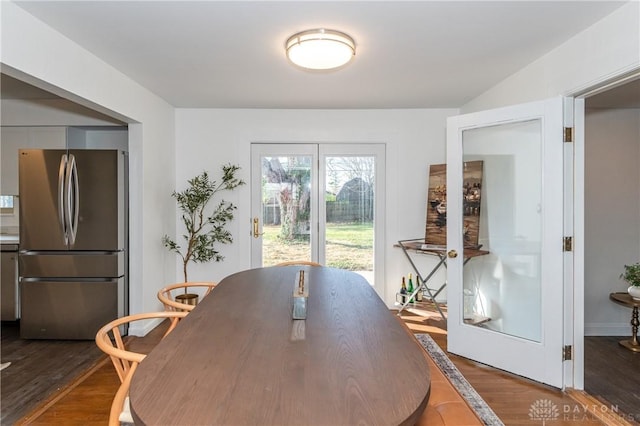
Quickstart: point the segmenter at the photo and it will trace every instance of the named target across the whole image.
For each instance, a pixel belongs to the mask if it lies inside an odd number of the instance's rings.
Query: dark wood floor
[[[11,366],[1,371],[1,410],[0,425],[12,425],[34,407],[42,403],[53,394],[60,391],[63,386],[103,358],[103,354],[97,347],[93,341],[47,340],[25,340],[19,338],[19,326],[17,322],[3,322],[1,332],[1,362],[11,362]]]
[[[602,416],[587,413],[581,405],[565,393],[553,388],[452,355],[451,360],[506,425],[540,425],[541,421],[529,419],[529,410],[536,401],[549,400],[562,410],[562,417],[545,423],[549,425],[563,425],[640,424],[628,421],[612,422]],[[48,399],[41,396],[35,405],[32,399],[7,405],[5,399],[5,386],[17,386],[9,380],[8,374],[13,366],[2,372],[2,424],[63,425],[106,425],[110,404],[119,382],[112,365],[105,356],[89,373],[66,389],[62,385],[62,392],[52,399],[43,408],[42,401]],[[607,372],[607,387],[601,397],[607,399],[607,404],[616,404],[616,389],[623,389],[623,398],[640,390],[633,376],[638,377],[639,357],[623,357],[619,359],[606,355],[616,351],[609,346],[617,339],[588,339],[588,353],[603,353],[604,365],[586,361],[587,375],[594,371],[596,379],[591,379],[595,385],[603,370]],[[413,332],[430,334],[438,344],[446,350],[446,327],[434,316],[419,316],[408,313],[401,318]],[[161,330],[156,330],[143,339],[133,339],[131,343],[136,349],[145,352],[151,349],[161,335]],[[630,360],[631,364],[621,369],[631,373],[624,375],[622,379],[635,384],[630,391],[617,382],[610,366],[624,363]],[[5,415],[14,419],[18,416],[17,409],[30,412],[18,422],[4,422]],[[2,362],[5,362],[5,331],[3,326]],[[40,363],[49,364],[54,359],[42,359]],[[60,377],[60,383],[67,381],[67,377]],[[628,415],[622,420],[631,420]]]
[[[604,402],[618,408],[623,413],[634,418],[636,422],[640,423],[640,352],[633,352],[620,345],[619,341],[629,337],[594,336],[585,338],[585,391]]]
[[[5,363],[5,338],[8,343],[13,340],[22,349],[20,357],[29,358],[31,349],[36,345],[40,347],[66,347],[71,354],[63,355],[58,351],[54,352],[47,350],[41,351],[51,355],[46,360],[40,356],[40,363],[44,366],[59,366],[61,361],[68,363],[64,368],[74,370],[73,374],[62,375],[56,374],[57,381],[52,378],[47,378],[46,393],[33,398],[19,398],[19,395],[36,394],[35,390],[30,390],[41,385],[41,374],[33,374],[31,378],[24,381],[30,370],[24,371],[20,380],[12,381],[17,375],[18,366],[12,365],[1,372],[2,386],[2,399],[1,403],[2,417],[1,425],[57,425],[72,426],[107,425],[111,402],[120,384],[114,368],[109,358],[98,349],[94,341],[26,341],[19,339],[18,334],[13,332],[12,328],[3,323],[2,330],[2,359]],[[164,333],[164,327],[160,326],[143,338],[129,338],[128,346],[136,352],[148,353],[160,339]],[[5,400],[5,392],[11,385],[20,389],[22,383],[27,383],[18,392],[19,401],[13,404],[7,404]],[[79,357],[90,353],[92,361],[81,365]],[[6,359],[12,361],[16,356],[15,352]],[[55,386],[49,386],[51,381],[55,382]],[[73,365],[79,366],[73,369]]]
[[[599,412],[611,406],[610,402],[601,402],[581,392],[573,391],[572,396],[555,388],[451,354],[449,354],[450,359],[474,388],[506,425],[541,425],[542,421],[530,419],[529,414],[531,406],[538,401],[549,401],[557,407],[561,414],[556,420],[546,421],[546,425],[592,425],[596,424],[619,425],[639,425],[637,414],[632,417],[626,413],[612,414],[608,412],[594,413],[587,411],[585,406]],[[402,318],[412,331],[429,333],[439,345],[446,351],[446,322],[441,320],[437,314],[428,315],[415,315],[411,312],[403,313]],[[591,351],[609,351],[608,346],[599,347],[597,340]],[[591,368],[603,368],[593,363],[588,363]],[[612,399],[616,399],[615,392],[609,395]],[[595,370],[592,373],[598,375],[599,371]],[[576,395],[581,399],[576,401]],[[631,364],[628,368],[635,368]]]

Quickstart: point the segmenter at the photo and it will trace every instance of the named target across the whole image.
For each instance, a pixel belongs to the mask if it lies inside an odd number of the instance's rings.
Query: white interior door
[[[460,188],[464,190],[447,190],[448,302],[448,350],[453,353],[557,387],[563,387],[563,148],[563,106],[561,98],[452,117],[447,121],[447,188]],[[465,196],[469,182],[465,181],[465,168],[473,161],[482,161],[482,168],[480,209],[470,208]],[[463,247],[476,244],[475,236],[486,254],[469,258],[470,250]],[[454,252],[466,254],[454,257]]]

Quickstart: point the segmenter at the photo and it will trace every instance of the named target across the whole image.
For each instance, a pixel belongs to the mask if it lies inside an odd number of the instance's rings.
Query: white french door
[[[470,209],[465,209],[465,198],[462,191],[449,190],[447,195],[448,303],[448,350],[453,353],[557,387],[563,388],[564,303],[563,234],[564,220],[563,197],[563,101],[560,98],[452,117],[447,121],[447,188],[462,188],[465,163],[482,160],[482,181],[478,241],[487,254],[469,259],[461,255],[464,251],[466,226],[471,220],[464,220]]]
[[[251,147],[251,185],[252,267],[270,266],[280,262],[294,260],[311,260],[327,266],[351,270],[362,274],[374,287],[383,283],[383,227],[385,148],[383,144],[270,144],[254,143]]]
[[[311,196],[318,193],[318,155],[317,144],[251,144],[251,200],[252,242],[251,263],[252,267],[270,266],[283,261],[296,260],[319,261],[318,231],[311,226],[318,223],[318,207],[317,196]]]

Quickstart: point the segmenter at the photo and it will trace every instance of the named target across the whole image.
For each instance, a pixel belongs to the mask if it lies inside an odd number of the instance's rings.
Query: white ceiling
[[[15,1],[19,6],[103,59],[176,107],[245,108],[409,108],[459,107],[534,60],[620,7],[624,2],[610,1],[347,1]],[[336,29],[350,34],[356,40],[357,52],[354,61],[342,69],[328,72],[305,72],[286,61],[283,47],[287,38],[295,32],[318,27]]]

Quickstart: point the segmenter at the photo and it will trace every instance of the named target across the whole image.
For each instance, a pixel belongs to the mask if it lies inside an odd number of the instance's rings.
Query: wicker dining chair
[[[139,363],[145,358],[146,354],[131,351],[126,349],[120,328],[122,326],[133,322],[154,319],[169,319],[170,323],[165,335],[169,334],[175,327],[180,319],[185,317],[187,312],[172,312],[162,311],[158,312],[142,313],[121,317],[108,323],[99,329],[95,338],[97,346],[110,357],[121,383],[124,381],[132,366]]]
[[[111,405],[109,417],[108,426],[134,426],[134,421],[131,412],[128,394],[131,383],[132,377],[136,369],[138,364],[134,364],[129,371],[123,382],[122,382],[115,395]]]
[[[186,299],[182,299],[190,301],[198,298],[194,297],[203,298],[209,294],[218,284],[214,282],[183,282],[169,285],[159,290],[157,294],[158,299],[163,303],[166,311],[190,311],[195,308],[195,304],[180,302],[180,296],[184,294],[192,296]],[[202,295],[193,294],[189,292],[189,289],[196,289],[198,288],[203,288],[205,289]],[[181,293],[177,291],[181,289]]]
[[[95,340],[98,347],[110,357],[121,383],[112,403],[110,412],[109,425],[133,424],[128,403],[128,391],[132,377],[139,363],[145,358],[146,354],[132,351],[126,348],[120,328],[124,325],[139,321],[155,319],[169,319],[170,323],[163,337],[170,333],[175,327],[180,319],[186,316],[188,312],[171,312],[164,311],[158,312],[142,313],[121,317],[106,324],[97,331]]]

